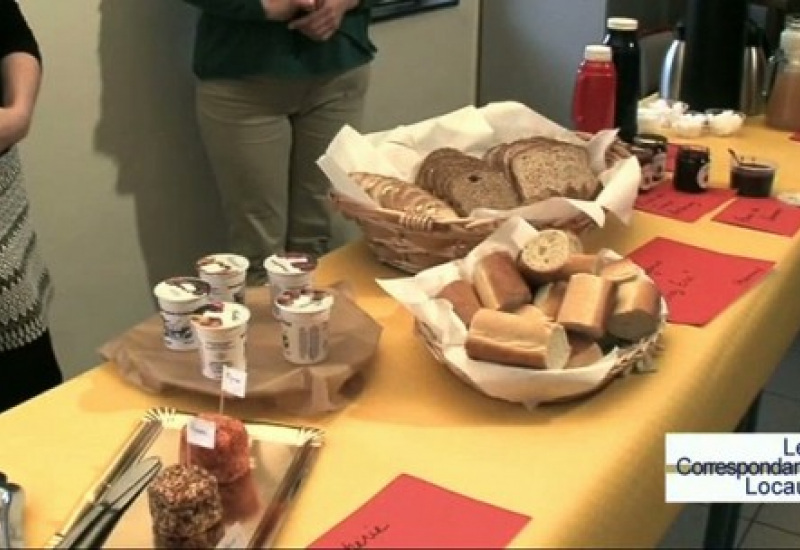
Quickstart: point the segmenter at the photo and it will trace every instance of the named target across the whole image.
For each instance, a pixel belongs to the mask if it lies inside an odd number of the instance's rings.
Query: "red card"
[[[758,283],[773,268],[774,262],[725,254],[658,237],[631,253],[629,257],[644,269],[656,283],[664,296],[669,309],[669,321],[673,323],[704,326],[736,299]]]
[[[461,495],[406,474],[401,474],[365,504],[313,543],[309,548],[497,548],[506,547],[531,518]]]
[[[713,220],[723,223],[786,236],[793,236],[800,228],[800,208],[785,203],[773,198],[758,198],[740,197],[715,216]]]
[[[729,189],[720,189],[712,188],[703,193],[688,193],[676,191],[669,180],[648,191],[640,193],[635,202],[635,209],[687,222],[692,222],[696,221],[706,214],[714,210],[734,196],[734,192]]]

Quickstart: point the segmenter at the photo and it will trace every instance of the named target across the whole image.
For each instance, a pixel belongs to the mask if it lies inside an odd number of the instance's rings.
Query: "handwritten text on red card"
[[[658,237],[631,253],[629,257],[644,269],[655,282],[664,296],[669,309],[669,322],[701,326],[709,322],[739,297],[762,280],[773,267],[774,262],[725,254]]]
[[[772,198],[749,198],[741,197],[734,201],[712,219],[715,221],[755,230],[787,236],[793,236],[800,228],[800,208],[782,202]]]

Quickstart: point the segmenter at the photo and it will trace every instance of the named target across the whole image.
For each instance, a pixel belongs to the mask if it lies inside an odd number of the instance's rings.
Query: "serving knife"
[[[99,501],[95,503],[81,519],[78,523],[73,526],[62,541],[57,544],[55,548],[98,548],[103,544],[124,512],[155,476],[161,468],[161,460],[157,457],[150,457],[140,461],[119,476],[102,495]]]

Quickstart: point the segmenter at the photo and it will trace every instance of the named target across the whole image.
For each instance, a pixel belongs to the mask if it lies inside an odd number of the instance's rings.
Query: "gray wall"
[[[584,45],[601,42],[605,24],[606,2],[595,0],[486,0],[484,4],[484,13],[481,23],[481,37],[479,87],[479,100],[481,104],[501,100],[514,100],[523,102],[535,110],[564,125],[570,123],[571,95],[575,72],[582,58]]]
[[[54,276],[56,294],[51,317],[56,349],[69,376],[99,363],[96,347],[155,312],[150,288],[162,277],[190,272],[197,256],[225,247],[218,198],[195,127],[190,59],[195,11],[179,0],[25,0],[21,5],[42,46],[45,58],[45,79],[32,132],[22,146],[33,216],[44,254]],[[367,123],[369,129],[381,129],[439,114],[475,102],[479,5],[478,0],[464,0],[460,6],[374,25],[372,35],[381,52],[373,67],[373,82],[367,102]],[[351,235],[343,229],[342,240]]]

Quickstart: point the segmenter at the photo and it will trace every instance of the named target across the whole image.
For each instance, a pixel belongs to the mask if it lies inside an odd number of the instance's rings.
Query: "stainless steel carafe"
[[[763,30],[752,21],[748,21],[746,28],[746,39],[742,59],[742,76],[740,90],[739,109],[749,115],[763,114],[765,106],[764,97],[762,91],[767,65],[765,50],[765,39]],[[684,71],[686,41],[685,36],[685,27],[683,22],[679,22],[675,28],[673,41],[666,52],[662,67],[659,90],[660,97],[665,99],[682,100],[681,82]]]
[[[659,92],[660,98],[678,100],[680,93],[680,86],[683,68],[683,64],[685,45],[685,28],[683,22],[678,22],[674,31],[674,38],[667,51],[663,62],[660,80]]]

